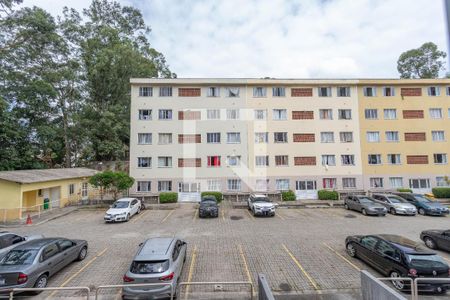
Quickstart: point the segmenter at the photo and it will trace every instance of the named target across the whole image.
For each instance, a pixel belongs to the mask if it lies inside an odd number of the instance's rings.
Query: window
[[[440,87],[434,86],[430,86],[432,87],[428,87],[428,96],[439,96],[440,94]]]
[[[273,109],[273,120],[287,120],[287,110],[285,109]]]
[[[286,155],[276,155],[275,158],[275,165],[278,166],[288,166],[288,156]]]
[[[159,133],[158,136],[158,143],[161,144],[172,144],[172,133]]]
[[[216,179],[208,179],[207,181],[208,191],[221,191],[221,184],[220,180]]]
[[[208,87],[207,92],[207,97],[219,97],[220,95],[220,88],[218,87]]]
[[[336,188],[336,178],[323,178],[323,188],[326,189],[332,189]]]
[[[227,109],[227,119],[230,120],[238,120],[239,118],[239,109]]]
[[[331,87],[319,87],[318,90],[319,97],[331,97],[332,93],[331,92]]]
[[[445,141],[445,138],[444,131],[432,131],[432,140],[435,141]]]
[[[325,120],[332,120],[333,118],[332,113],[332,109],[320,109],[319,112],[320,119]]]
[[[269,156],[267,155],[263,156],[255,156],[255,165],[258,167],[269,166]]]
[[[436,177],[436,185],[439,187],[446,187],[450,186],[450,182],[447,181],[445,177],[441,176],[442,177]]]
[[[219,156],[208,156],[207,159],[207,163],[208,167],[220,167],[221,163],[221,157]]]
[[[159,90],[159,96],[162,97],[172,97],[172,87],[160,87]]]
[[[227,143],[232,144],[236,144],[241,143],[240,133],[238,132],[231,132],[227,133]]]
[[[386,120],[390,120],[397,119],[396,109],[384,109],[384,119]]]
[[[240,165],[241,157],[242,156],[228,156],[227,158],[227,162],[228,166],[238,166]]]
[[[82,188],[81,191],[82,197],[87,197],[88,195],[88,184],[87,182],[83,182],[82,184]]]
[[[393,87],[383,87],[383,95],[384,97],[388,97],[395,96],[395,88]]]
[[[286,143],[288,142],[287,133],[288,132],[274,132],[274,142],[277,143]]]
[[[387,131],[385,132],[386,136],[386,141],[389,142],[398,142],[399,140],[399,136],[398,131]]]
[[[168,191],[172,191],[172,181],[158,181],[158,191],[163,192]]]
[[[73,195],[75,192],[75,184],[69,184],[69,195]]]
[[[138,157],[138,167],[141,168],[150,168],[151,166],[151,157]]]
[[[355,165],[355,162],[354,155],[341,155],[341,159],[342,165]]]
[[[147,144],[152,144],[152,134],[150,133],[138,133],[138,144],[142,144],[140,145]]]
[[[272,92],[273,90],[273,97],[285,97],[285,88],[283,87],[273,87]]]
[[[258,179],[256,180],[255,189],[257,191],[268,191],[269,187],[269,179]]]
[[[373,188],[382,188],[383,186],[383,178],[379,177],[373,177],[375,178],[370,178],[370,187]]]
[[[279,191],[284,191],[289,190],[289,180],[287,179],[276,179],[276,190]]]
[[[256,110],[254,111],[255,117],[255,119],[258,120],[266,120],[267,118],[267,110]]]
[[[239,179],[228,179],[227,182],[227,189],[231,191],[240,191],[241,189],[241,180]]]
[[[161,168],[171,168],[172,166],[172,157],[166,156],[160,156],[162,157],[158,157],[158,167]]]
[[[365,109],[365,118],[368,119],[378,119],[378,110],[376,109]]]
[[[336,164],[335,159],[335,155],[322,155],[322,165],[325,166],[335,166]]]
[[[341,132],[339,133],[340,139],[340,141],[344,143],[348,143],[353,142],[353,133],[351,132]]]
[[[397,165],[401,164],[401,155],[399,154],[388,154],[387,157],[387,162],[392,165]]]
[[[321,132],[321,142],[324,143],[334,143],[334,133],[332,132]]]
[[[378,131],[369,131],[366,133],[367,141],[368,142],[380,142],[380,135]]]
[[[377,238],[368,236],[361,239],[361,244],[365,247],[369,249],[374,250],[375,248],[376,243],[377,245],[378,240]]]
[[[449,96],[450,96],[450,86],[446,87],[446,95]]]
[[[59,253],[59,249],[56,243],[53,243],[45,247],[43,251],[42,256],[43,261],[44,261],[54,256]]]
[[[43,193],[42,189],[39,189],[38,192],[38,197],[43,197]]]
[[[368,164],[371,165],[377,165],[381,164],[381,154],[369,154],[368,157]]]
[[[432,119],[442,119],[442,110],[439,108],[430,108],[429,110],[431,120]]]
[[[220,109],[208,109],[207,112],[207,119],[210,120],[219,120],[220,118]]]
[[[410,179],[409,182],[409,187],[415,189],[425,189],[430,188],[430,186],[429,179]]]
[[[207,133],[207,143],[220,143],[221,141],[220,136],[221,138],[221,134],[219,133]]]
[[[256,132],[255,135],[255,143],[268,143],[268,132]]]
[[[139,120],[151,120],[152,118],[152,110],[144,109],[146,110],[139,110]]]
[[[350,97],[350,87],[337,87],[337,96],[340,97]]]
[[[172,118],[172,110],[162,109],[160,109],[159,112],[159,120],[171,120]]]
[[[389,180],[391,188],[402,188],[403,186],[403,178],[401,177],[390,177]]]
[[[153,93],[152,87],[139,87],[139,96],[142,97],[151,97]]]
[[[151,181],[138,181],[137,184],[137,191],[140,192],[150,192],[151,190]]]
[[[341,119],[346,120],[350,120],[351,118],[351,110],[349,109],[339,109],[338,112],[338,118]]]
[[[240,89],[237,87],[228,87],[230,88],[226,88],[226,97],[239,97]]]
[[[354,178],[342,178],[342,185],[344,189],[352,189],[356,188],[356,179]]]
[[[316,181],[308,180],[304,181],[296,181],[296,190],[306,191],[309,190],[315,190],[317,189],[316,185]]]
[[[264,87],[254,87],[253,90],[253,97],[266,97],[266,88]]]
[[[364,96],[369,97],[375,97],[376,95],[376,88],[374,87],[365,87],[363,88]]]
[[[441,153],[435,153],[437,154],[433,154],[434,158],[434,163],[437,164],[447,164],[448,160],[447,162],[447,154]]]

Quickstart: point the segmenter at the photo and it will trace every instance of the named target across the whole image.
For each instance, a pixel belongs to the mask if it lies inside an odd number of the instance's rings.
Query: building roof
[[[0,179],[13,182],[22,183],[34,183],[68,179],[85,177],[89,177],[98,172],[92,169],[84,168],[61,168],[59,169],[41,169],[29,170],[7,171],[0,171]]]

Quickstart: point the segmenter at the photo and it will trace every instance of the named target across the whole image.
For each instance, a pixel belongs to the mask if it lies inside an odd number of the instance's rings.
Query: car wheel
[[[353,242],[352,244],[351,242],[347,244],[346,249],[348,254],[352,257],[356,257],[356,250],[353,244]]]
[[[402,290],[405,288],[405,284],[403,280],[392,280],[391,282],[397,290],[401,291]],[[390,277],[393,278],[398,278],[402,276],[396,271],[393,271],[390,273]]]
[[[425,245],[429,248],[432,249],[437,249],[436,244],[433,239],[429,237],[425,237],[424,240]]]
[[[47,286],[48,282],[48,276],[44,274],[40,276],[39,277],[36,281],[34,285],[34,288],[45,288]],[[33,294],[38,294],[42,292],[43,291],[38,291]]]
[[[396,215],[396,210],[393,208],[391,208],[390,211],[391,214]]]
[[[346,210],[349,210],[349,208],[347,204],[345,202],[344,207]]]
[[[423,208],[419,208],[418,213],[421,215],[425,215],[426,213],[424,209]]]
[[[128,213],[126,217],[126,222],[128,222],[130,218],[130,214]]]
[[[86,246],[82,248],[79,253],[77,259],[79,261],[81,261],[85,259],[87,255],[87,248]]]
[[[141,206],[139,206],[137,212],[137,214],[140,214],[141,210]]]
[[[363,208],[361,212],[362,212],[363,215],[367,216],[367,213],[365,209]]]

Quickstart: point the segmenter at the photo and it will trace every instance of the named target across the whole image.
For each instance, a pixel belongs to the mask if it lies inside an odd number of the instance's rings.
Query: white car
[[[114,204],[110,206],[110,209],[106,213],[104,217],[105,222],[115,222],[128,221],[134,214],[139,214],[142,208],[142,205],[140,200],[133,198],[122,198],[117,200]]]
[[[251,194],[248,199],[247,201],[248,205],[248,209],[251,210],[254,216],[258,215],[267,216],[274,216],[275,214],[275,204],[271,202],[269,198],[265,195],[261,194]]]

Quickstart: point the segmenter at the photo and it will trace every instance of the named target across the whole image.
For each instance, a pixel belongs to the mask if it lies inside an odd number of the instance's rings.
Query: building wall
[[[16,183],[3,180],[0,179],[0,220],[10,219],[18,218],[19,212],[17,211],[12,212],[11,209],[18,207],[20,207],[21,199],[20,185]]]

